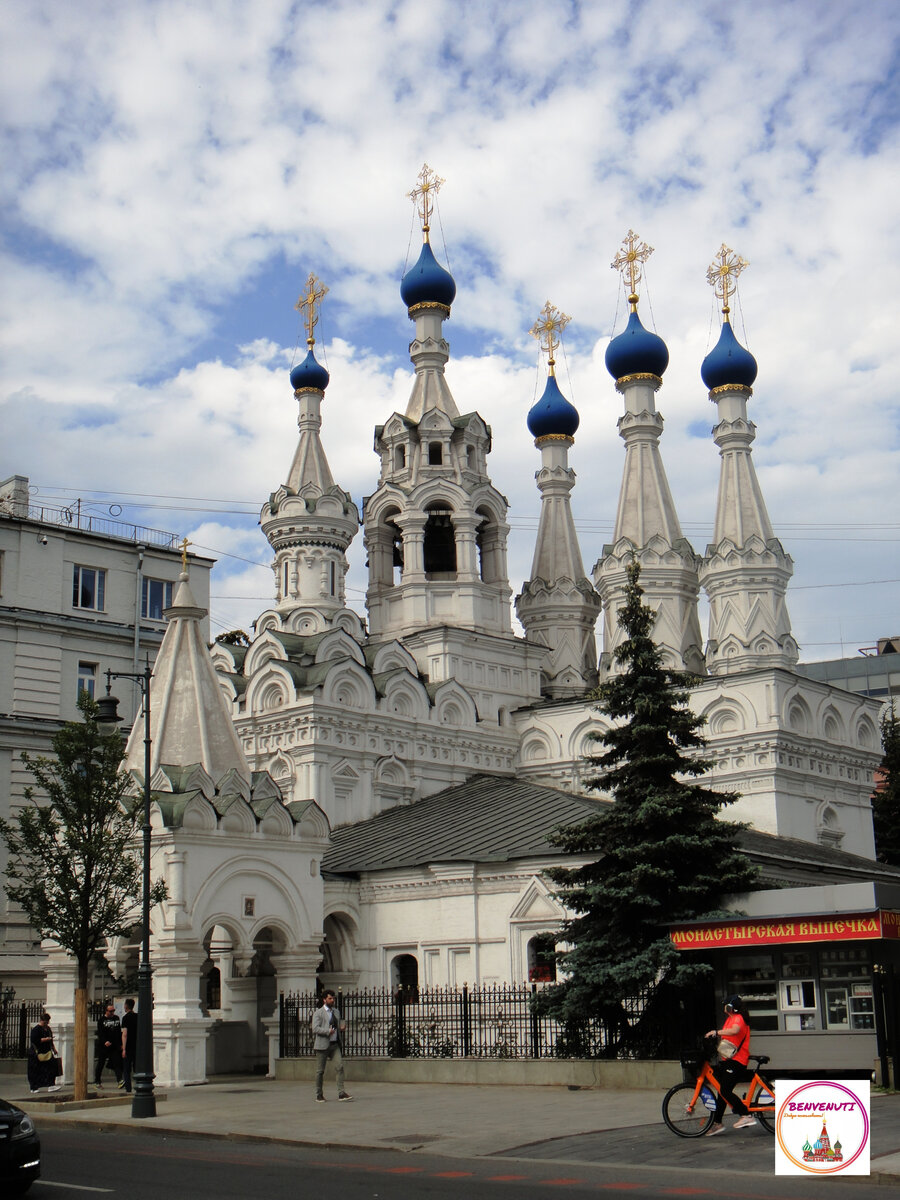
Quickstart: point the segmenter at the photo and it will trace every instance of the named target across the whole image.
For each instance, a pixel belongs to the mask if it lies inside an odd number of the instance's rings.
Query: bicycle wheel
[[[771,1110],[764,1112],[757,1111],[753,1113],[766,1131],[774,1135],[776,1131],[775,1104],[772,1104]],[[774,1090],[769,1081],[760,1076],[760,1078],[767,1089],[769,1096],[774,1096]],[[765,1097],[761,1094],[756,1101],[758,1105]]]
[[[702,1136],[713,1123],[713,1112],[705,1106],[701,1092],[692,1111],[687,1111],[687,1107],[691,1101],[696,1084],[681,1083],[668,1091],[662,1103],[662,1116],[668,1128],[679,1137],[690,1138]]]
[[[774,1135],[776,1131],[775,1107],[766,1112],[757,1111],[752,1114],[757,1118],[759,1122],[767,1132]]]

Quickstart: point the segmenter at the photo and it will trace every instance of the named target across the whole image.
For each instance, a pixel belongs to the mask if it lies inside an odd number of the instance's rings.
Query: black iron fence
[[[0,1059],[9,1058],[26,1058],[29,1046],[31,1029],[38,1023],[41,1014],[45,1008],[45,1001],[16,1002],[12,1001],[4,1004],[0,1002]],[[105,1003],[102,999],[88,1002],[89,1037],[97,1020],[105,1013]],[[51,1013],[51,1029],[53,1025]]]
[[[13,1001],[0,1005],[0,1058],[24,1058],[27,1053],[31,1028],[37,1023],[44,1006],[42,1001],[37,1001],[16,1003]]]
[[[691,998],[664,986],[649,990],[577,1022],[562,1022],[538,1012],[532,1000],[539,990],[536,984],[505,984],[474,987],[377,988],[337,993],[337,1005],[347,1026],[341,1042],[346,1055],[379,1058],[470,1058],[521,1059],[576,1058],[580,1059],[677,1057],[683,1043],[693,1037],[702,1020]],[[319,1000],[314,992],[280,995],[280,1056],[288,1059],[314,1054],[310,1022]]]

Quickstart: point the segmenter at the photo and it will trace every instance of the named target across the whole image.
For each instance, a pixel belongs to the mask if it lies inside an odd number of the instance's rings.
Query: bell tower
[[[460,415],[444,374],[450,348],[442,333],[456,294],[455,281],[436,259],[430,241],[430,221],[436,196],[443,182],[426,164],[411,195],[422,223],[423,241],[420,257],[402,279],[400,292],[416,331],[408,351],[415,371],[410,398],[404,414],[394,413],[384,425],[376,427],[375,450],[382,460],[378,488],[364,503],[365,541],[369,558],[368,610],[370,634],[400,636],[424,626],[445,624],[511,637],[510,590],[507,575],[507,501],[491,484],[485,463],[491,447],[491,429],[476,412]]]
[[[367,622],[372,640],[400,638],[431,682],[456,677],[478,696],[480,718],[539,697],[541,650],[517,638],[512,631],[507,560],[507,500],[492,485],[486,469],[492,431],[477,412],[460,414],[444,374],[450,348],[442,333],[457,292],[453,277],[436,259],[430,241],[431,215],[443,181],[425,164],[410,195],[421,221],[423,241],[419,258],[403,277],[399,292],[416,331],[408,350],[415,374],[405,413],[393,413],[385,424],[376,427],[374,448],[382,463],[377,490],[364,500],[364,535],[368,558]]]

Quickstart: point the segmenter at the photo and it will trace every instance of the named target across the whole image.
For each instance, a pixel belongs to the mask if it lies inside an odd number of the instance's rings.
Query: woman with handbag
[[[49,1091],[58,1091],[61,1087],[56,1083],[57,1073],[57,1054],[50,1025],[50,1014],[42,1012],[37,1025],[31,1030],[29,1051],[27,1059],[27,1076],[30,1089],[33,1095],[43,1087],[47,1087]]]
[[[718,1060],[712,1069],[719,1084],[713,1123],[705,1136],[714,1136],[726,1132],[723,1122],[726,1100],[738,1117],[733,1127],[737,1129],[750,1127],[755,1124],[755,1119],[734,1091],[736,1085],[749,1077],[748,1065],[750,1042],[750,1029],[745,1016],[740,995],[733,995],[728,997],[724,1007],[726,1016],[722,1028],[710,1030],[705,1036],[720,1038],[717,1046]]]

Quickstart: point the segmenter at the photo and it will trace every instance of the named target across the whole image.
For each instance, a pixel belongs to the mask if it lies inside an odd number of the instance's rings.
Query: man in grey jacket
[[[323,995],[323,1006],[314,1012],[311,1023],[311,1029],[315,1038],[314,1045],[317,1061],[316,1088],[316,1103],[324,1103],[323,1082],[326,1065],[330,1059],[334,1059],[339,1101],[348,1101],[353,1098],[345,1091],[341,1035],[346,1026],[335,1004],[335,993],[327,989]]]

